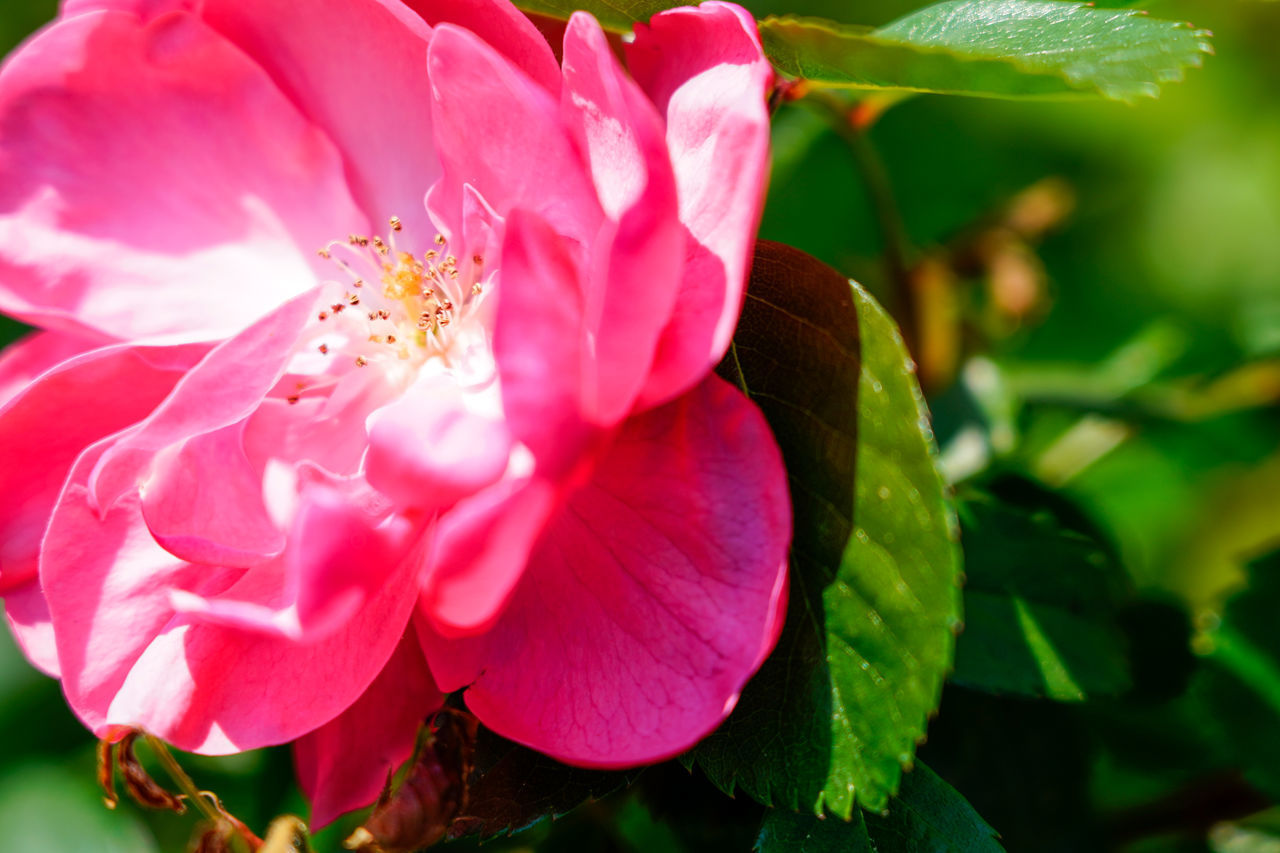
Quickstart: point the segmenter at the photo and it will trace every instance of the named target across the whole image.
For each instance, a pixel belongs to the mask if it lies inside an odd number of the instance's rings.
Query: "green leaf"
[[[1103,544],[1079,531],[1067,528],[1047,510],[1031,511],[976,492],[967,496],[960,511],[967,581],[964,596],[966,626],[957,643],[954,683],[992,692],[1042,696],[1065,701],[1080,701],[1091,695],[1121,693],[1130,684],[1124,637],[1115,610],[1125,594],[1123,570]]]
[[[850,821],[846,822],[833,817],[822,817],[772,808],[766,815],[753,849],[759,853],[877,853],[868,834],[860,811],[855,813]]]
[[[1214,733],[1229,754],[1244,768],[1247,779],[1272,797],[1280,797],[1280,742],[1274,734],[1280,726],[1280,631],[1276,630],[1276,604],[1280,599],[1280,550],[1249,565],[1249,587],[1230,600],[1219,623],[1197,640],[1197,648],[1209,658],[1199,689],[1212,711]]]
[[[867,830],[878,853],[950,853],[955,850],[970,853],[999,853],[1003,849],[996,840],[998,834],[954,788],[923,764],[917,764],[913,771],[905,775],[899,795],[889,805],[889,814],[883,817],[871,814],[865,816]]]
[[[825,86],[993,97],[1056,97],[1094,94],[1129,101],[1141,96],[1156,97],[1161,84],[1183,80],[1185,68],[1202,66],[1204,54],[1212,53],[1208,32],[1175,22],[1152,19],[1135,10],[1098,10],[1088,4],[1063,0],[947,0],[916,12],[880,29],[796,16],[768,17],[758,22],[765,53],[778,71]],[[576,9],[592,13],[606,30],[625,34],[660,11],[684,4],[670,0],[515,0],[518,7],[528,12],[566,21]]]
[[[997,97],[1097,94],[1126,101],[1158,94],[1160,84],[1181,80],[1187,67],[1199,67],[1211,49],[1206,32],[1179,23],[1152,19],[1134,11],[1096,9],[1083,3],[1052,0],[950,0],[927,7],[877,30],[791,16],[766,19],[759,24],[766,52],[776,67],[787,74],[830,85],[857,89],[886,89]]]
[[[914,770],[904,776],[900,793],[890,802],[887,816],[855,813],[849,822],[774,809],[766,814],[755,848],[760,853],[847,853],[950,853],[955,850],[970,853],[999,853],[1003,850],[996,840],[997,834],[958,792],[923,764],[917,764]]]
[[[604,29],[618,33],[629,33],[636,22],[646,22],[654,14],[662,10],[688,4],[667,0],[516,0],[516,6],[524,11],[566,21],[576,10],[588,11],[596,18]]]
[[[449,838],[475,835],[486,838],[523,829],[547,817],[558,817],[586,802],[595,800],[631,784],[640,771],[619,772],[590,770],[569,766],[507,740],[481,727],[477,734],[474,772],[469,786],[467,807],[450,828]]]
[[[757,246],[747,299],[723,374],[744,387],[769,420],[787,463],[795,520],[790,607],[778,648],[745,690],[735,714],[690,754],[715,784],[730,792],[736,785],[764,804],[849,817],[855,803],[881,811],[896,788],[938,699],[943,677],[950,664],[959,609],[958,562],[953,520],[935,464],[931,432],[910,361],[892,321],[866,292],[799,250],[762,241]]]

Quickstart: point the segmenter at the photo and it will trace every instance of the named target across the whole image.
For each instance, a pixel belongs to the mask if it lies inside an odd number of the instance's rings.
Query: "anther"
[[[473,263],[477,266],[483,265],[483,258],[480,254],[473,255]]]
[[[363,356],[357,356],[354,363],[358,367],[363,367],[368,364],[368,360]]]
[[[360,301],[360,297],[356,294],[347,294],[346,299],[348,304],[353,306],[358,305]]]
[[[481,284],[477,282],[472,284],[472,291],[473,295],[480,295],[482,292],[482,288]]]
[[[329,259],[331,256],[329,252],[325,249],[321,249],[317,251],[318,256],[323,259]]]
[[[445,238],[442,234],[436,233],[434,240],[437,245],[444,245],[446,242]]]
[[[389,222],[390,226],[392,230],[398,232],[402,230],[402,222],[398,216],[391,216]]]
[[[336,303],[330,306],[331,311],[335,314],[341,313],[345,309],[345,305],[341,303]]]
[[[358,288],[363,288],[364,284],[363,280],[357,278],[353,283],[353,287]]]
[[[327,320],[329,315],[327,311],[321,311],[318,315],[318,320],[323,321]]]
[[[300,398],[298,395],[292,395],[286,398],[288,405],[295,405],[299,402]]]
[[[318,347],[318,351],[322,354],[328,354],[329,348],[327,344],[321,343]]]
[[[386,343],[390,344],[394,344],[397,340],[394,335],[386,335]]]

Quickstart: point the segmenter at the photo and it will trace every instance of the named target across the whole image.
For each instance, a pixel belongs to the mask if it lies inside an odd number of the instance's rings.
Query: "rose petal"
[[[256,565],[280,554],[285,545],[285,537],[268,516],[262,497],[262,472],[251,464],[243,448],[243,423],[195,436],[158,454],[143,491],[142,512],[148,527],[160,546],[187,561],[238,568]]]
[[[303,12],[293,0],[205,0],[201,13],[206,22],[253,58],[308,119],[323,129],[343,154],[351,190],[375,230],[384,234],[389,216],[400,216],[409,235],[426,247],[435,229],[427,218],[422,196],[440,172],[432,141],[429,82],[424,69],[430,30],[421,18],[396,0],[310,0]],[[333,232],[326,239],[345,239],[347,232]]]
[[[626,47],[629,69],[666,118],[667,136],[680,196],[680,217],[689,232],[685,270],[676,310],[663,336],[643,401],[648,406],[668,400],[700,380],[727,350],[741,307],[754,239],[763,205],[768,165],[769,126],[766,99],[774,74],[763,55],[756,26],[750,15],[737,5],[712,1],[696,7],[667,10],[654,16],[648,26],[637,25],[635,41]]]
[[[400,507],[432,510],[445,508],[497,481],[508,467],[512,441],[504,422],[468,409],[464,392],[453,382],[441,377],[426,377],[407,390],[398,400],[371,416],[366,467],[370,484],[395,500]]]
[[[553,94],[558,91],[560,80],[559,69],[549,44],[529,19],[513,5],[505,0],[406,0],[407,5],[414,9],[431,25],[450,23],[469,30],[498,52],[532,79]]]
[[[140,484],[155,453],[184,440],[234,424],[249,416],[279,379],[296,344],[298,334],[310,318],[316,294],[308,291],[268,314],[240,334],[218,345],[180,380],[171,393],[146,420],[108,449],[101,457],[88,482],[95,506],[107,507],[127,491]]]
[[[255,585],[264,592],[263,607],[276,606],[281,583],[260,577],[267,565],[244,571],[185,563],[157,546],[143,522],[137,495],[125,495],[100,516],[90,508],[84,483],[102,448],[94,447],[78,462],[46,534],[40,574],[52,617],[65,694],[74,712],[100,736],[114,725],[145,727],[180,749],[211,754],[229,753],[289,741],[324,724],[354,702],[378,674],[403,634],[415,598],[412,579],[423,556],[415,550],[389,564],[383,549],[367,555],[369,563],[347,563],[336,550],[319,574],[350,578],[367,571],[378,587],[344,624],[311,643],[176,614],[171,604],[175,589],[208,600]],[[360,542],[341,542],[351,529],[320,516],[302,525],[312,558],[323,561],[325,547],[358,549]],[[333,613],[315,612],[323,623]],[[304,613],[309,605],[300,601],[298,611]]]
[[[585,339],[582,294],[579,270],[566,243],[539,216],[517,209],[507,218],[502,256],[501,282],[492,344],[501,382],[503,411],[512,435],[530,448],[544,476],[562,480],[576,463],[587,431],[583,396],[592,380]]]
[[[298,782],[312,805],[310,828],[314,833],[342,814],[372,804],[394,770],[412,754],[418,731],[428,716],[443,705],[444,695],[435,687],[414,631],[410,628],[381,672],[360,698],[337,717],[294,742],[294,753]]]
[[[518,206],[537,213],[558,232],[585,245],[595,235],[601,216],[595,195],[573,144],[561,122],[554,97],[471,32],[444,23],[435,30],[428,53],[436,147],[444,167],[444,177],[429,195],[429,206],[443,224],[455,229],[461,220],[463,186],[469,183],[500,216]]]
[[[30,662],[41,671],[56,678],[60,675],[55,638],[46,600],[37,579],[32,578],[16,588],[6,592],[4,596],[4,612],[7,623],[19,647]]]
[[[441,518],[436,528],[435,549],[430,555],[429,570],[423,578],[419,611],[433,631],[445,637],[468,636],[486,631],[494,624],[519,582],[532,547],[561,500],[561,490],[545,479],[522,480],[511,478],[462,501]]]
[[[50,332],[34,332],[6,346],[0,356],[0,406],[8,403],[43,373],[75,356],[94,348],[97,342],[83,338]]]
[[[623,72],[598,24],[586,13],[575,13],[565,34],[563,111],[586,157],[602,206],[613,225],[601,232],[595,245],[591,281],[586,292],[586,327],[595,375],[589,378],[587,409],[593,423],[612,426],[626,416],[648,374],[657,342],[675,303],[684,257],[684,231],[677,217],[677,195],[661,119],[643,93]]]
[[[575,494],[538,543],[520,585],[494,628],[481,637],[448,640],[421,631],[436,682],[446,691],[471,684],[465,695],[469,708],[494,731],[570,763],[606,767],[651,762],[678,754],[710,731],[731,711],[739,692],[775,643],[784,607],[790,512],[782,460],[762,415],[741,394],[718,378],[712,377],[675,402],[629,420],[590,484]]]
[[[170,368],[195,361],[201,352],[195,347],[180,347],[166,355],[177,363],[159,367],[149,361],[144,347],[115,346],[82,354],[58,365],[35,380],[0,410],[0,595],[35,576],[41,539],[56,501],[74,461],[89,444],[143,419],[167,395],[183,374]],[[30,345],[41,346],[52,339],[38,336],[9,350],[5,364],[15,369],[31,352]]]
[[[0,310],[40,325],[129,338],[166,334],[196,341],[221,337],[314,284],[321,267],[315,249],[367,221],[350,200],[338,151],[278,91],[273,82],[238,50],[189,14],[164,14],[147,23],[123,12],[91,12],[70,17],[41,32],[0,69]]]

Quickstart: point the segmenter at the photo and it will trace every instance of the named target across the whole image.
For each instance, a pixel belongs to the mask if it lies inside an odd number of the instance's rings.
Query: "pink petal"
[[[769,130],[766,96],[774,74],[763,55],[756,26],[748,13],[736,5],[712,1],[693,8],[674,9],[656,14],[648,26],[637,26],[635,42],[626,47],[629,69],[666,118],[667,135],[680,195],[680,217],[689,233],[685,271],[675,314],[663,336],[644,398],[645,404],[659,404],[695,384],[726,352],[740,309],[767,181]]]
[[[171,601],[178,612],[191,615],[203,623],[226,625],[311,643],[342,627],[366,602],[375,596],[401,561],[409,527],[395,520],[380,525],[385,512],[371,512],[337,488],[309,488],[301,501],[290,531],[290,547],[281,564],[247,573],[223,593],[213,598],[180,590],[172,592]]]
[[[540,215],[558,232],[586,244],[594,237],[600,221],[599,206],[580,159],[565,128],[561,125],[555,98],[494,49],[467,31],[445,23],[436,28],[428,54],[436,147],[444,167],[444,179],[431,191],[430,207],[448,228],[456,228],[461,219],[463,186],[469,184],[501,216],[519,206]]]
[[[430,28],[399,0],[310,0],[303,11],[294,0],[205,0],[201,13],[205,21],[253,58],[309,120],[324,130],[344,156],[351,191],[375,229],[384,234],[389,216],[400,216],[410,234],[426,246],[435,230],[426,215],[422,197],[440,171],[432,143],[429,83],[425,67]],[[333,232],[326,239],[344,239],[347,232]]]
[[[0,407],[7,403],[43,373],[61,363],[94,347],[96,342],[73,336],[46,332],[34,332],[5,347],[0,356]]]
[[[31,663],[41,671],[55,678],[60,677],[55,639],[46,601],[37,579],[33,578],[4,594],[4,612],[7,623],[20,648]]]
[[[337,717],[294,742],[294,753],[298,782],[312,805],[310,830],[323,828],[341,814],[373,804],[392,772],[412,754],[418,731],[428,716],[443,705],[444,696],[434,685],[414,631],[409,629],[388,662],[363,695]]]
[[[290,464],[307,461],[339,476],[355,475],[362,465],[368,442],[365,424],[369,415],[395,398],[401,389],[384,371],[354,370],[341,380],[338,387],[327,397],[306,397],[291,405],[284,399],[270,398],[262,401],[247,423],[244,438],[245,451],[255,469],[265,469],[269,461],[276,460]]]
[[[188,13],[160,15],[148,23],[124,12],[93,12],[72,16],[43,31],[6,62],[0,76],[0,309],[34,323],[125,338],[165,334],[195,340],[220,337],[313,285],[322,266],[314,251],[326,242],[363,227],[366,220],[350,200],[339,155],[325,135],[308,123],[246,56]]]
[[[90,508],[84,483],[102,447],[88,450],[77,466],[51,521],[41,560],[41,579],[50,608],[68,703],[81,719],[100,736],[113,725],[141,725],[181,749],[209,753],[228,753],[292,740],[332,719],[355,701],[381,670],[404,632],[415,596],[413,578],[422,557],[416,550],[388,565],[377,552],[369,565],[331,566],[336,574],[373,570],[383,581],[346,623],[309,644],[178,614],[171,603],[176,590],[212,600],[264,569],[226,570],[179,560],[156,545],[143,522],[137,495],[126,495],[100,516]],[[306,543],[314,551],[351,531],[340,526],[325,543]],[[303,526],[308,535],[325,536],[324,523]],[[278,592],[279,583],[258,585]]]
[[[243,447],[243,422],[189,439],[158,454],[143,493],[142,513],[150,531],[160,545],[183,560],[240,568],[256,565],[282,553],[286,539],[268,515],[262,497],[262,472],[251,464]]]
[[[62,0],[60,11],[60,16],[64,18],[95,11],[112,10],[133,13],[146,20],[172,10],[191,10],[199,0]]]
[[[578,460],[586,433],[583,395],[590,382],[591,363],[586,350],[580,271],[566,242],[536,215],[517,209],[507,218],[493,343],[494,355],[501,381],[503,410],[513,436],[528,445],[537,461],[540,473],[558,480],[565,477]]]
[[[590,380],[588,408],[593,422],[610,426],[626,416],[648,374],[656,345],[675,303],[684,257],[684,231],[677,217],[677,194],[661,120],[650,102],[622,70],[597,22],[584,12],[573,15],[564,40],[564,112],[586,158],[603,208],[611,223],[598,238],[585,311],[595,374]]]
[[[144,418],[167,395],[182,375],[180,371],[151,363],[144,348],[117,346],[78,355],[43,374],[0,409],[0,593],[35,576],[40,543],[56,501],[75,459],[90,444]],[[46,353],[40,350],[54,339],[39,335],[15,346],[6,356],[6,365],[16,369],[28,354],[36,356],[30,367],[35,370]],[[192,347],[179,347],[169,357],[194,362],[200,353]]]
[[[415,10],[432,26],[444,23],[454,24],[472,32],[536,82],[552,93],[558,91],[560,80],[559,69],[549,44],[529,19],[507,0],[406,0],[406,4]]]
[[[511,478],[456,504],[437,524],[434,551],[430,554],[429,570],[423,579],[419,611],[432,631],[446,637],[464,637],[487,631],[498,618],[523,575],[528,556],[548,520],[561,503],[561,490],[545,479],[522,480]]]
[[[785,597],[790,511],[782,460],[762,415],[738,391],[714,376],[672,403],[630,419],[591,483],[576,493],[539,542],[518,589],[495,627],[482,637],[446,640],[423,631],[424,647],[438,685],[448,691],[471,684],[465,695],[470,709],[494,731],[566,761],[589,766],[619,766],[655,761],[680,753],[710,731],[731,711],[739,692],[777,640]]]
[[[464,392],[453,382],[445,378],[427,378],[416,383],[392,404],[379,410],[371,419],[366,466],[368,481],[402,507],[432,510],[445,508],[497,481],[507,468],[512,442],[504,422],[467,409]]]
[[[103,454],[90,478],[89,486],[96,506],[106,507],[142,481],[156,452],[196,435],[211,432],[244,420],[252,413],[281,376],[302,328],[310,319],[316,295],[308,291],[270,313],[239,334],[217,346],[177,383],[169,397],[145,420]]]

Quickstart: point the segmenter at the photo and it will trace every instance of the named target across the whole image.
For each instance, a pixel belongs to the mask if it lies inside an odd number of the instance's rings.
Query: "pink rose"
[[[0,369],[0,583],[10,624],[32,662],[62,679],[69,705],[98,736],[140,725],[182,749],[218,754],[295,740],[300,778],[314,802],[316,824],[370,801],[444,691],[464,689],[467,705],[491,729],[570,763],[607,767],[656,761],[685,750],[724,718],[776,639],[784,607],[790,516],[781,457],[756,407],[710,371],[725,352],[738,314],[767,168],[769,70],[749,15],[718,1],[659,14],[625,46],[629,77],[591,16],[576,14],[565,32],[562,65],[533,25],[503,0],[312,0],[304,15],[288,0],[65,0],[61,16],[0,69],[0,309],[42,329],[7,351]]]

